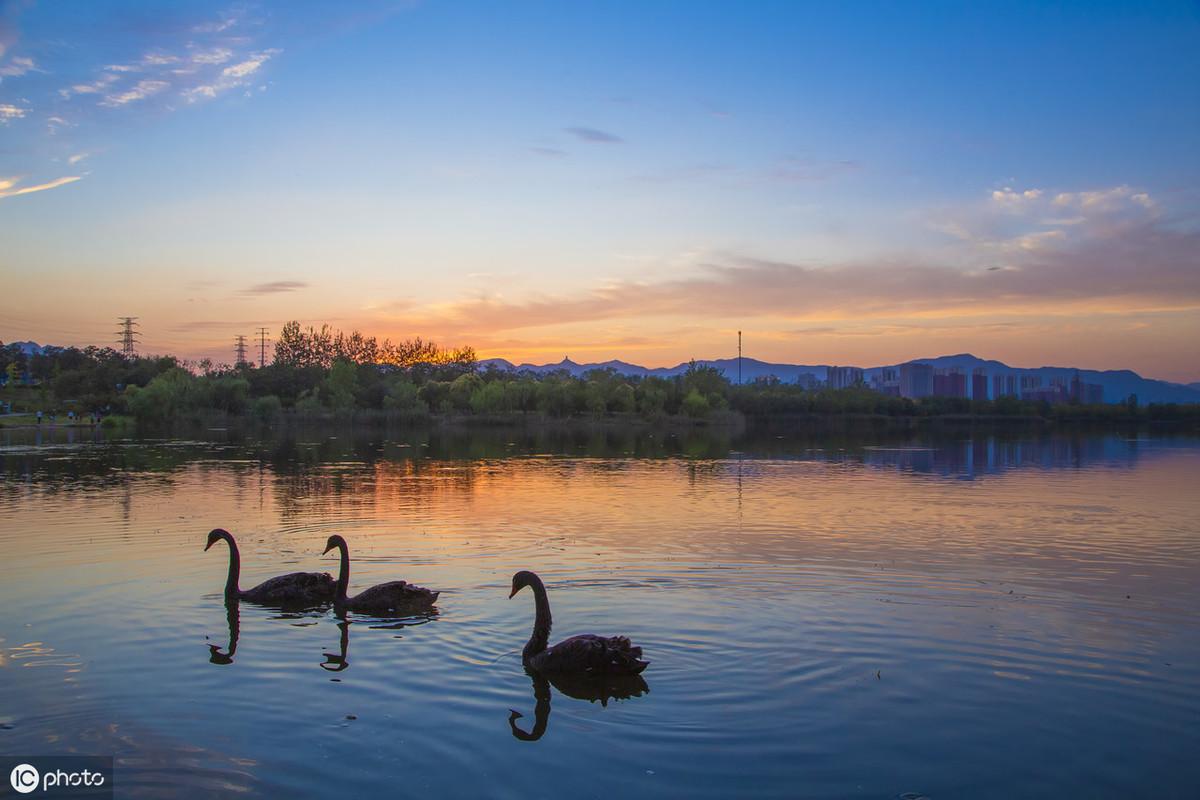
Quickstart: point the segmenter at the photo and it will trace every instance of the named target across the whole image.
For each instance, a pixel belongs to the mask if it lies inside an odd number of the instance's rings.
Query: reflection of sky
[[[690,797],[736,797],[748,770],[773,796],[792,796],[800,780],[817,796],[894,796],[910,789],[948,797],[969,786],[973,797],[1076,795],[1079,781],[1136,795],[1150,773],[1160,786],[1188,785],[1199,708],[1194,580],[1200,565],[1193,492],[1200,470],[1195,441],[1128,442],[1110,438],[991,439],[1000,466],[984,480],[955,480],[974,444],[958,442],[924,451],[814,446],[794,457],[603,458],[604,447],[637,450],[638,444],[526,441],[507,431],[494,445],[475,436],[466,451],[433,437],[398,443],[338,434],[291,442],[114,444],[82,450],[6,450],[0,492],[0,539],[9,572],[0,590],[0,707],[12,710],[5,741],[25,749],[101,741],[129,759],[131,786],[164,778],[285,795],[374,796],[397,776],[447,795],[530,796],[551,783],[571,784],[604,752],[607,766],[588,780],[599,794],[651,794],[666,781]],[[400,578],[441,590],[438,619],[414,628],[384,628],[359,618],[344,632],[327,612],[293,618],[242,604],[237,652],[228,665],[212,664],[207,645],[230,642],[221,596],[227,554],[202,550],[205,533],[216,524],[233,530],[242,548],[244,586],[284,570],[336,568],[320,551],[330,532],[347,536],[353,561],[351,590]],[[532,568],[548,579],[557,637],[583,632],[629,635],[647,650],[649,694],[603,707],[554,693],[544,751],[513,750],[507,710],[535,705],[517,656],[533,618],[528,595],[507,600],[509,578],[516,568]],[[923,473],[892,456],[936,455]],[[321,667],[344,650],[348,668],[333,675]],[[1001,780],[1016,760],[1029,769]],[[770,446],[741,440],[739,453]]]

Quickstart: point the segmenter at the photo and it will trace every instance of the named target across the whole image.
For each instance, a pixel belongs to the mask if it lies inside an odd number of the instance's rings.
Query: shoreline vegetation
[[[298,421],[352,422],[366,424],[502,426],[703,426],[736,427],[760,423],[806,425],[837,419],[852,423],[917,425],[931,422],[1001,424],[1125,424],[1162,423],[1200,426],[1200,404],[1139,404],[1135,395],[1118,404],[1057,404],[1006,397],[994,401],[934,396],[917,400],[881,394],[866,387],[808,389],[770,379],[735,385],[718,369],[693,363],[676,377],[632,377],[601,368],[577,377],[563,371],[545,374],[479,368],[472,348],[446,349],[418,338],[394,344],[353,332],[347,335],[327,327],[302,329],[292,321],[282,328],[271,364],[215,365],[208,361],[186,362],[171,356],[128,357],[110,348],[55,348],[29,357],[14,346],[0,347],[0,367],[7,379],[0,398],[14,413],[0,416],[0,427],[91,425],[96,418],[104,428],[244,420],[270,424]]]

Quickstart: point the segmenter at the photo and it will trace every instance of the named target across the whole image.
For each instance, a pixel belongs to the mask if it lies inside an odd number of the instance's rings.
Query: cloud
[[[218,21],[203,23],[193,26],[192,31],[196,33],[222,33],[233,27],[239,22],[239,18],[235,15],[230,15]]]
[[[273,48],[254,53],[238,63],[223,68],[218,76],[209,82],[200,84],[184,90],[182,94],[191,103],[203,98],[214,98],[219,94],[235,88],[247,85],[250,79],[268,60],[283,51]]]
[[[0,124],[4,124],[13,119],[20,119],[26,116],[26,110],[16,105],[0,103]]]
[[[1119,235],[1127,229],[1156,222],[1161,215],[1161,207],[1149,194],[1126,185],[1075,192],[1053,192],[1038,188],[1018,190],[1008,187],[990,192],[985,202],[937,213],[928,221],[931,228],[973,246],[976,253],[990,258],[1019,251],[1071,247],[1087,241]]]
[[[532,147],[529,151],[541,156],[553,158],[560,158],[567,155],[566,151],[560,149],[548,147]]]
[[[1003,313],[1023,315],[1200,308],[1200,231],[1160,223],[1157,214],[1132,215],[1125,206],[1063,229],[1038,230],[1038,209],[1030,209],[1029,231],[1005,240],[1006,248],[996,249],[991,240],[971,240],[938,257],[898,256],[876,260],[812,265],[735,256],[707,257],[681,277],[669,280],[612,282],[581,293],[513,299],[486,296],[428,309],[425,315],[406,313],[405,321],[424,329],[471,335],[606,320],[670,318],[821,320],[862,320],[876,318],[992,317]],[[1132,191],[1122,193],[1134,207],[1142,207]],[[1047,204],[1053,199],[1044,193],[1034,200]]]
[[[0,66],[0,80],[6,77],[18,77],[26,74],[32,71],[40,71],[37,68],[33,59],[25,57],[14,57],[6,64]]]
[[[1006,187],[1000,190],[993,191],[991,195],[992,202],[1001,208],[1013,210],[1019,210],[1040,199],[1044,192],[1039,189],[1030,189],[1018,192]]]
[[[200,53],[194,53],[191,57],[191,61],[196,64],[211,65],[223,64],[233,58],[233,51],[227,48],[222,47]]]
[[[17,178],[0,179],[0,198],[11,197],[53,189],[81,180],[82,176],[68,176],[58,178],[48,182],[36,185],[16,188],[21,181]]]
[[[148,53],[143,58],[143,64],[151,66],[161,66],[179,63],[180,58],[171,54],[157,53]]]
[[[89,157],[89,153],[83,152],[85,153],[79,153],[72,155],[68,158],[68,163],[72,165],[76,164],[84,160]]]
[[[107,95],[100,105],[108,107],[117,107],[140,101],[157,94],[168,88],[171,83],[161,80],[146,79],[140,81],[132,88],[125,91]]]
[[[119,75],[107,72],[91,83],[79,83],[59,90],[59,95],[65,99],[70,99],[73,95],[86,94],[95,94],[107,91],[109,87],[119,80]],[[105,70],[112,70],[114,67],[106,67]]]
[[[241,294],[246,295],[262,295],[291,292],[306,288],[309,285],[305,282],[290,280],[263,283],[255,285],[246,289],[242,290]]]
[[[257,71],[272,55],[276,54],[281,51],[273,49],[254,54],[251,58],[229,67],[223,70],[223,76],[229,78],[243,78]]]
[[[624,140],[620,137],[604,131],[587,127],[569,127],[564,130],[582,141],[594,143],[622,143]]]

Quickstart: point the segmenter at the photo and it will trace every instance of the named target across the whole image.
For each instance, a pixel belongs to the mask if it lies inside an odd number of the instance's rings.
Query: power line
[[[739,329],[738,334],[738,384],[742,385],[742,333]]]
[[[257,332],[260,338],[260,368],[265,367],[265,352],[267,340],[268,329],[264,327],[260,327]]]
[[[135,345],[141,335],[134,329],[139,326],[137,322],[138,317],[120,317],[118,321],[121,328],[117,333],[122,355],[128,358],[133,358],[136,354]]]
[[[235,366],[239,367],[247,363],[246,354],[247,350],[246,339],[245,335],[239,335],[235,337],[236,344],[235,345]]]

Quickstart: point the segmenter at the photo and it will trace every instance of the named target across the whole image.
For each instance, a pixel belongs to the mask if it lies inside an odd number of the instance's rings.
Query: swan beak
[[[334,547],[330,546],[327,546],[325,550],[322,553],[322,555],[327,554]]]
[[[519,587],[513,587],[510,593],[509,598],[510,599],[515,596],[519,589]]]
[[[213,544],[213,540],[212,542],[211,540],[207,542],[205,547],[204,550],[205,551],[209,550]]]

